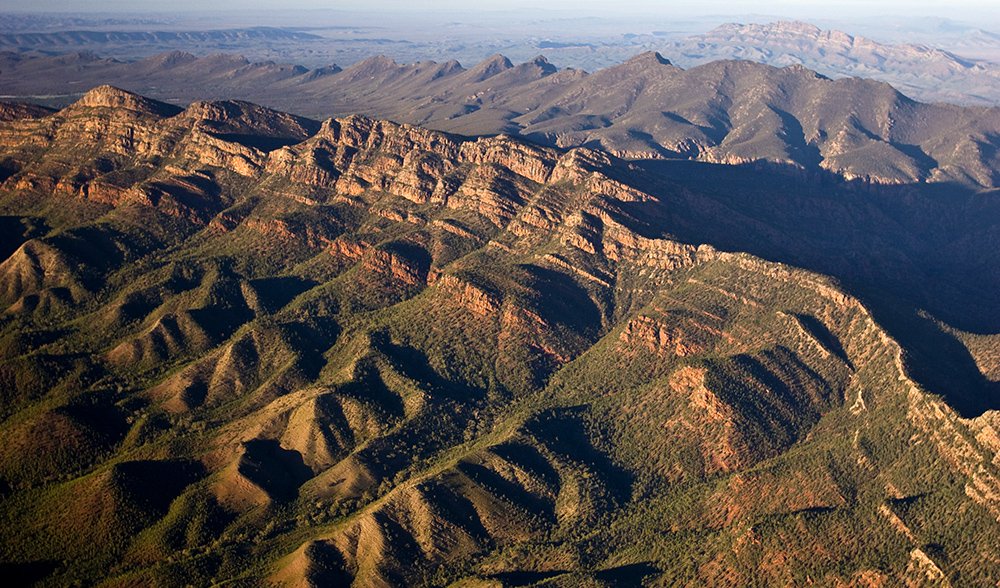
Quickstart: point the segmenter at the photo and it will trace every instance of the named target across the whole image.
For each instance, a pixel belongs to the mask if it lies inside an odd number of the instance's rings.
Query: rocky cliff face
[[[468,583],[793,583],[804,576],[839,583],[918,583],[931,576],[979,585],[1000,578],[992,553],[1000,520],[996,388],[969,355],[990,363],[991,335],[952,330],[970,341],[966,348],[924,314],[902,315],[908,305],[963,300],[961,317],[988,332],[972,296],[998,275],[988,259],[968,291],[933,279],[938,259],[918,248],[953,239],[956,225],[968,227],[961,241],[981,246],[996,234],[983,211],[990,194],[951,199],[934,232],[921,219],[941,198],[825,184],[742,169],[643,166],[597,150],[542,147],[507,136],[471,139],[361,116],[315,122],[239,102],[198,103],[183,111],[113,88],[99,88],[60,113],[0,123],[2,229],[16,236],[0,265],[0,375],[4,401],[0,424],[1,549],[30,581],[186,584],[241,577],[250,583],[375,586]],[[743,252],[739,248],[829,271],[841,280]],[[897,283],[887,269],[928,281]],[[513,70],[500,59],[488,71]]]

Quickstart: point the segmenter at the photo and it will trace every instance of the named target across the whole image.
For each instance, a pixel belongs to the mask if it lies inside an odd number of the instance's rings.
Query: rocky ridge
[[[361,116],[314,122],[239,102],[199,103],[183,110],[104,86],[58,114],[0,125],[0,154],[6,170],[0,205],[22,241],[0,265],[0,330],[6,398],[0,470],[6,489],[0,545],[9,562],[70,561],[42,570],[42,581],[100,580],[178,583],[226,578],[294,585],[360,585],[532,582],[727,581],[755,578],[781,584],[806,575],[836,582],[917,583],[930,574],[973,585],[1000,577],[988,554],[999,522],[995,397],[968,415],[957,397],[932,395],[912,374],[918,348],[895,339],[874,310],[830,277],[712,245],[711,223],[701,223],[702,240],[678,238],[708,210],[726,205],[647,168],[589,148],[556,149],[505,136],[472,139]],[[735,221],[753,226],[754,209],[744,204]]]

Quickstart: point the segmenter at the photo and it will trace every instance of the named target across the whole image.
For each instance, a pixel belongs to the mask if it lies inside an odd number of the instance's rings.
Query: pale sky
[[[321,9],[375,11],[403,11],[426,10],[470,13],[483,10],[568,11],[577,13],[634,15],[647,13],[663,16],[675,15],[679,17],[712,14],[735,14],[758,13],[819,18],[848,18],[868,15],[935,16],[961,20],[986,16],[992,20],[1000,10],[1000,0],[683,0],[665,1],[641,0],[324,0],[154,0],[0,0],[0,11],[131,12],[161,12],[214,10]]]

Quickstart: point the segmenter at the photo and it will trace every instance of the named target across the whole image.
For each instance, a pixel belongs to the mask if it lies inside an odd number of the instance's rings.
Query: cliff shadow
[[[834,277],[869,308],[875,318],[905,348],[909,374],[927,389],[944,397],[962,416],[969,417],[1000,407],[1000,385],[985,378],[966,346],[926,314],[965,332],[984,334],[1000,333],[1000,313],[994,295],[1000,288],[1000,256],[995,255],[997,236],[1000,232],[1000,191],[977,192],[962,185],[947,183],[886,186],[846,180],[828,172],[771,164],[733,166],[674,160],[636,161],[632,173],[620,178],[658,197],[658,201],[622,204],[629,217],[642,220],[633,228],[649,237],[667,237],[693,244],[709,244],[724,251],[742,251]]]

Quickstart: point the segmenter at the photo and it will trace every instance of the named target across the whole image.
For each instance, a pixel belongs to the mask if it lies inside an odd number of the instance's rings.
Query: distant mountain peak
[[[222,65],[229,66],[246,66],[252,64],[245,56],[236,54],[224,53],[213,53],[199,58],[199,65],[214,67]]]
[[[463,67],[459,61],[453,59],[436,65],[436,69],[435,78],[465,71]]]
[[[746,37],[753,39],[808,39],[814,43],[831,43],[848,48],[858,44],[871,44],[871,40],[854,36],[839,30],[826,30],[809,23],[791,20],[792,21],[776,21],[768,23],[731,23],[722,25],[709,32],[704,36],[736,36],[741,38]]]
[[[400,68],[400,65],[393,59],[384,55],[377,55],[355,63],[345,70],[354,78],[361,78],[375,76],[393,70]]]
[[[478,67],[496,67],[502,69],[508,69],[513,67],[513,63],[505,56],[498,53],[481,62]]]
[[[629,59],[626,63],[631,64],[667,65],[673,65],[670,60],[662,56],[662,54],[656,51],[648,51],[639,54]]]
[[[810,23],[794,20],[789,20],[785,21],[776,21],[764,26],[777,31],[790,32],[794,32],[804,34],[818,34],[822,32],[822,29]]]
[[[147,61],[162,67],[170,67],[193,62],[199,59],[194,54],[183,51],[175,50],[148,58]]]
[[[342,68],[335,64],[324,66],[309,71],[307,78],[309,80],[314,80],[323,77],[336,74],[342,72]]]
[[[803,35],[816,36],[822,33],[822,29],[812,24],[801,21],[789,20],[785,21],[776,21],[768,23],[726,23],[719,26],[712,30],[709,34],[718,33],[726,33],[752,31],[757,32],[791,33]]]
[[[478,64],[468,71],[470,76],[474,81],[482,81],[502,72],[514,67],[513,63],[505,56],[501,54],[495,54]]]
[[[544,55],[538,55],[527,63],[535,66],[541,69],[544,75],[555,73],[558,69],[557,67],[550,63]]]
[[[831,80],[831,78],[813,70],[800,63],[795,63],[784,67],[781,69],[798,73],[810,78],[822,80]]]
[[[397,62],[393,59],[384,55],[375,55],[377,56],[370,57],[356,63],[354,67],[378,67],[385,68],[398,66]]]

